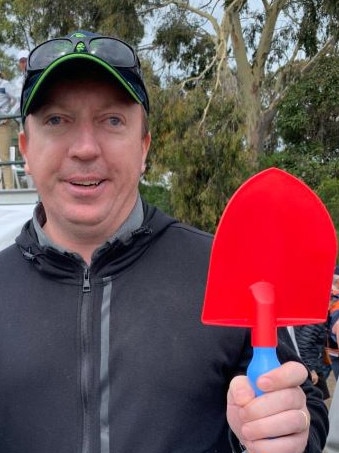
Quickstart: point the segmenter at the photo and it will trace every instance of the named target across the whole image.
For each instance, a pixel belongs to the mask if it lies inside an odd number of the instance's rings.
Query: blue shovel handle
[[[280,363],[277,357],[276,351],[276,347],[253,347],[253,356],[247,370],[247,375],[253,388],[257,397],[264,393],[258,388],[256,384],[258,377],[267,372],[280,366]]]

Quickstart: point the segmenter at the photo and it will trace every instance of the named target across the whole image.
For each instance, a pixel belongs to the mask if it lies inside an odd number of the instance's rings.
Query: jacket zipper
[[[89,398],[90,374],[90,340],[89,319],[90,297],[91,285],[90,287],[89,269],[86,267],[83,274],[83,294],[81,310],[81,379],[81,392],[83,412],[83,418],[82,453],[90,453],[90,409]]]
[[[83,291],[84,293],[92,291],[91,290],[89,275],[89,268],[87,267],[85,267],[83,277]]]

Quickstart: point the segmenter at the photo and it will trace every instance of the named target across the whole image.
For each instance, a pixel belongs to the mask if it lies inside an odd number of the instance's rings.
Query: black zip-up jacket
[[[247,329],[205,326],[200,321],[212,236],[175,221],[154,208],[144,205],[145,217],[142,227],[134,232],[131,242],[127,246],[118,241],[105,245],[97,251],[89,269],[78,255],[60,252],[50,247],[40,247],[31,221],[26,224],[16,243],[0,253],[0,453],[231,453],[225,416],[227,388],[232,376],[244,372],[252,354]],[[322,452],[328,429],[327,413],[319,392],[307,381],[304,386],[311,418],[311,434],[307,453]],[[283,340],[278,351],[281,361],[298,358],[286,343],[288,339],[282,331]]]

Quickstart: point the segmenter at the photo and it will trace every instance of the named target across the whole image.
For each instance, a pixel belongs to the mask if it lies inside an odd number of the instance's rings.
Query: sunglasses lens
[[[70,40],[64,39],[59,39],[46,42],[41,45],[34,50],[31,54],[29,60],[29,68],[33,70],[42,69],[46,67],[56,59],[62,56],[70,53],[74,51],[74,46]]]
[[[130,68],[134,67],[136,63],[136,59],[133,51],[125,44],[119,41],[114,39],[104,38],[95,38],[90,41],[90,45],[89,52],[92,54],[97,56],[113,66],[121,67]]]

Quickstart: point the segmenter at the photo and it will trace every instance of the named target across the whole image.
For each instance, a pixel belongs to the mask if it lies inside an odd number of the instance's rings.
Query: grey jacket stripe
[[[109,337],[110,315],[110,299],[112,286],[112,282],[107,282],[104,288],[101,310],[101,352],[100,375],[101,396],[100,409],[100,453],[109,453],[110,450],[109,445]]]

